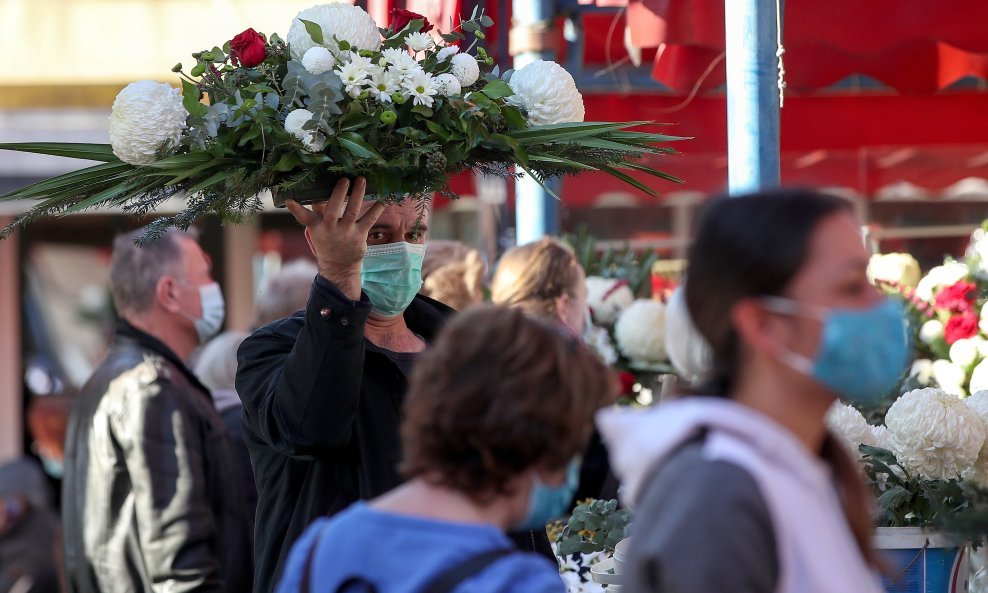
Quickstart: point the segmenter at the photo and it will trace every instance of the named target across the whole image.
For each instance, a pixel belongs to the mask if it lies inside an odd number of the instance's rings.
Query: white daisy
[[[359,95],[362,90],[362,86],[367,83],[369,73],[367,65],[359,61],[351,61],[334,71],[344,83],[346,92],[352,97]]]
[[[392,103],[392,94],[396,92],[400,89],[402,78],[401,74],[391,69],[385,69],[378,67],[370,72],[370,79],[369,88],[371,95],[375,97],[380,103]]]
[[[406,43],[409,49],[416,53],[430,49],[434,44],[432,37],[426,33],[417,32],[409,34],[406,38]]]
[[[418,62],[404,50],[396,49],[388,49],[383,52],[384,58],[391,67],[402,74],[406,74],[421,68]]]
[[[348,63],[357,65],[368,72],[375,66],[370,58],[362,56],[354,52],[349,52],[345,59]]]
[[[434,100],[433,98],[438,92],[434,85],[432,76],[420,70],[412,73],[410,76],[406,77],[403,83],[403,88],[413,100],[414,104],[429,107],[433,105]]]

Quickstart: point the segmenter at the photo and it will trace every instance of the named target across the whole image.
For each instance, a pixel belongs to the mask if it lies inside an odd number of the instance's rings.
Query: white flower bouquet
[[[95,165],[2,195],[0,201],[36,200],[36,206],[0,233],[0,237],[39,217],[69,213],[102,206],[116,206],[136,214],[147,214],[172,195],[185,195],[186,210],[155,222],[148,230],[150,236],[172,225],[185,227],[210,212],[234,222],[260,209],[263,189],[273,190],[276,204],[290,198],[305,202],[325,200],[335,178],[365,176],[369,193],[384,201],[419,200],[438,191],[455,198],[447,183],[452,175],[466,171],[505,176],[528,174],[540,183],[551,177],[597,170],[654,195],[655,191],[629,174],[634,171],[673,181],[679,180],[640,162],[644,156],[674,152],[656,144],[680,138],[643,131],[628,131],[652,122],[584,122],[584,103],[571,75],[555,62],[537,61],[516,72],[500,73],[482,47],[466,44],[466,34],[481,39],[493,20],[479,12],[442,34],[420,15],[396,9],[388,28],[381,29],[363,9],[343,2],[311,7],[293,19],[285,41],[275,34],[266,37],[250,28],[222,46],[193,54],[196,63],[187,74],[180,63],[173,70],[182,76],[182,90],[147,80],[126,87],[113,103],[109,144],[22,143],[0,145],[4,149],[100,161]]]
[[[988,409],[988,390],[963,399],[935,387],[909,391],[895,401],[886,414],[884,425],[869,425],[857,409],[838,402],[829,411],[827,421],[829,430],[852,450],[857,452],[876,494],[879,513],[876,522],[879,527],[917,526],[922,527],[961,526],[972,517],[988,512]]]

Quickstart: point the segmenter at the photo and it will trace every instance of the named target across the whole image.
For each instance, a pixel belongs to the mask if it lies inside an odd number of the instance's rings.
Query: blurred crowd
[[[314,256],[287,264],[258,290],[251,330],[222,332],[225,300],[194,233],[173,231],[139,248],[130,233],[114,241],[110,284],[119,321],[108,355],[75,397],[35,397],[27,412],[34,453],[0,468],[0,592],[226,591],[360,593],[565,592],[545,526],[588,498],[620,498],[637,514],[634,541],[621,592],[879,591],[867,499],[852,457],[825,431],[824,414],[837,396],[866,399],[898,377],[896,313],[865,276],[868,259],[851,207],[841,199],[812,192],[783,191],[712,202],[701,223],[690,257],[688,282],[669,295],[661,334],[681,379],[672,400],[642,412],[615,408],[619,379],[593,344],[594,319],[586,275],[572,247],[552,237],[510,249],[492,266],[466,244],[428,239],[428,220],[412,207],[363,201],[364,183],[340,181],[325,207],[288,203]]]

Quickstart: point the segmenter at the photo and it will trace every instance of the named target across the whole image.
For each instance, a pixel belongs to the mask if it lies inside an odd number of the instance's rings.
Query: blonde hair
[[[429,275],[424,279],[422,293],[457,310],[463,310],[472,305],[480,303],[483,299],[483,281],[485,266],[477,251],[470,249],[462,260],[450,261],[430,271]]]
[[[580,266],[572,249],[557,239],[546,237],[535,242],[509,250],[501,259],[492,282],[492,300],[495,304],[520,308],[530,313],[553,319],[557,318],[556,307],[557,299],[565,295],[573,297],[580,278]]]

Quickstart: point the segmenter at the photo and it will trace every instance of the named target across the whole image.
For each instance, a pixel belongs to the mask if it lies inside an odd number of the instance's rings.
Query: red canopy
[[[988,2],[981,0],[869,0],[836,0],[829,2],[786,2],[783,29],[788,90],[803,94],[831,85],[852,74],[867,75],[905,94],[932,93],[968,76],[988,78],[988,36],[984,32],[984,23],[988,21]],[[584,4],[627,7],[626,13],[630,45],[641,48],[658,48],[653,62],[653,77],[683,94],[698,86],[701,91],[719,86],[726,81],[723,60],[704,78],[704,74],[724,51],[724,0],[579,0]],[[621,32],[625,23],[622,14]]]

